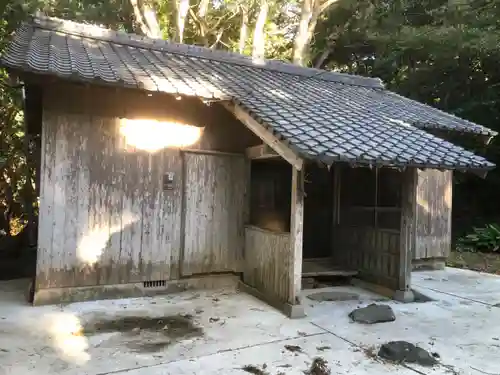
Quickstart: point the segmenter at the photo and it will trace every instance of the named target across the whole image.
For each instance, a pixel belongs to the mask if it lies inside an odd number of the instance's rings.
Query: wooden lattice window
[[[347,168],[343,170],[341,178],[341,212],[340,223],[345,225],[364,226],[385,229],[390,229],[399,230],[401,217],[401,207],[402,175],[399,171],[389,168]]]

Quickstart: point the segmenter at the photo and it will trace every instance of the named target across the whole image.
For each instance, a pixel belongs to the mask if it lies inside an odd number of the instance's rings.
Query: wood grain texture
[[[183,243],[187,239],[188,248],[187,255],[191,256],[200,249],[195,244],[198,234],[206,235],[205,240],[209,242],[208,258],[212,259],[209,267],[193,268],[187,267],[187,272],[240,271],[244,245],[244,224],[248,219],[248,198],[246,191],[249,169],[244,161],[244,151],[262,142],[221,105],[215,104],[209,106],[194,98],[184,98],[179,101],[170,95],[157,93],[148,95],[139,90],[116,90],[103,87],[79,85],[55,81],[43,87],[43,103],[39,243],[37,266],[37,288],[70,287],[132,283],[160,279],[173,280],[179,278]],[[178,150],[164,150],[153,153],[130,148],[120,130],[120,118],[162,120],[204,127],[201,138],[188,148],[198,151],[200,163],[207,168],[217,167],[216,174],[211,178],[208,173],[198,170],[200,178],[211,179],[213,185],[203,188],[204,180],[190,180],[189,185],[184,184],[184,169],[182,153]],[[212,207],[214,221],[200,221],[205,227],[198,226],[185,236],[183,232],[183,204],[186,200],[184,187],[201,186],[201,190],[194,194]],[[168,172],[175,174],[172,190],[163,189],[163,175]],[[236,213],[216,202],[237,207]],[[233,188],[230,192],[224,186],[224,181]],[[224,238],[219,240],[216,233],[221,233]]]
[[[413,257],[416,260],[434,258],[444,258],[448,257],[451,249],[451,225],[452,203],[452,180],[453,176],[452,171],[442,171],[430,169],[418,170],[417,203],[417,221],[416,230],[417,240]]]
[[[251,226],[247,226],[245,230],[245,259],[244,282],[258,290],[269,297],[281,302],[288,302],[290,294],[290,288],[294,286],[293,281],[293,274],[290,274],[290,263],[292,260],[290,256],[290,246],[291,242],[289,233],[278,233]]]
[[[291,207],[290,241],[289,268],[288,272],[291,278],[288,299],[289,304],[295,304],[301,290],[303,247],[303,234],[304,212],[304,170],[299,170],[293,167],[292,176]]]
[[[399,274],[398,279],[398,290],[403,291],[409,291],[411,287],[411,268],[412,254],[414,253],[416,245],[417,194],[417,189],[418,177],[416,168],[407,168],[403,173],[402,199],[401,210],[401,220],[400,241],[398,263]]]
[[[182,191],[180,178],[175,179],[173,191],[162,190],[162,178],[164,171],[173,171],[180,177],[181,161],[178,152],[161,151],[153,154],[139,151],[127,152],[119,130],[119,120],[111,118],[70,114],[61,115],[45,110],[43,125],[43,146],[39,238],[37,266],[37,288],[104,285],[163,279],[168,280],[178,278],[180,246],[181,198]]]
[[[231,271],[241,272],[244,243],[244,224],[247,214],[247,191],[248,183],[247,162],[243,156],[222,156],[185,153],[185,234],[183,256],[181,268],[183,276],[205,273]]]
[[[333,257],[335,264],[349,270],[358,270],[360,277],[367,281],[380,284],[396,291],[399,279],[400,235],[397,231],[370,228],[346,226],[338,226],[335,231],[336,237],[334,245]]]

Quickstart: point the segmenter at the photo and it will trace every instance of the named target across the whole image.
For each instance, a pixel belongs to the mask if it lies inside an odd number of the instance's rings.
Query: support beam
[[[399,262],[398,289],[394,295],[394,299],[404,302],[412,302],[414,298],[411,288],[412,254],[414,254],[416,246],[416,231],[417,209],[417,185],[418,177],[416,168],[407,168],[403,173],[402,199],[401,216],[400,246],[399,257]]]
[[[245,153],[248,159],[255,160],[274,158],[280,157],[271,147],[266,144],[262,144],[262,145],[253,146],[246,149]]]
[[[304,203],[304,171],[300,171],[293,167],[292,178],[291,209],[290,243],[289,272],[290,282],[288,302],[293,305],[299,304],[298,299],[301,289],[302,269],[303,247],[303,225]]]
[[[250,116],[248,113],[239,106],[231,102],[223,102],[222,105],[247,127],[265,143],[270,146],[273,150],[291,164],[296,169],[300,171],[303,167],[303,159],[301,158],[284,143],[275,136],[261,124]]]

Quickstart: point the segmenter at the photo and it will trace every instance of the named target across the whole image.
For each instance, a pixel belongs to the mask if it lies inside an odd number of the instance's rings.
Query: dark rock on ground
[[[373,324],[383,322],[390,322],[395,321],[396,317],[391,307],[387,305],[371,304],[363,308],[359,308],[349,313],[349,317],[355,322],[367,324]]]
[[[378,353],[378,356],[389,361],[398,362],[415,363],[424,366],[430,367],[438,363],[435,357],[427,351],[408,342],[404,341],[393,341],[382,345]]]

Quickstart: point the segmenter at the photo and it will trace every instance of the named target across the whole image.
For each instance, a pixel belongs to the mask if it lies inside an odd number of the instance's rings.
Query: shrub
[[[468,234],[458,240],[459,249],[464,250],[472,251],[491,252],[500,252],[500,224],[488,224],[483,227],[473,227],[473,233]]]

